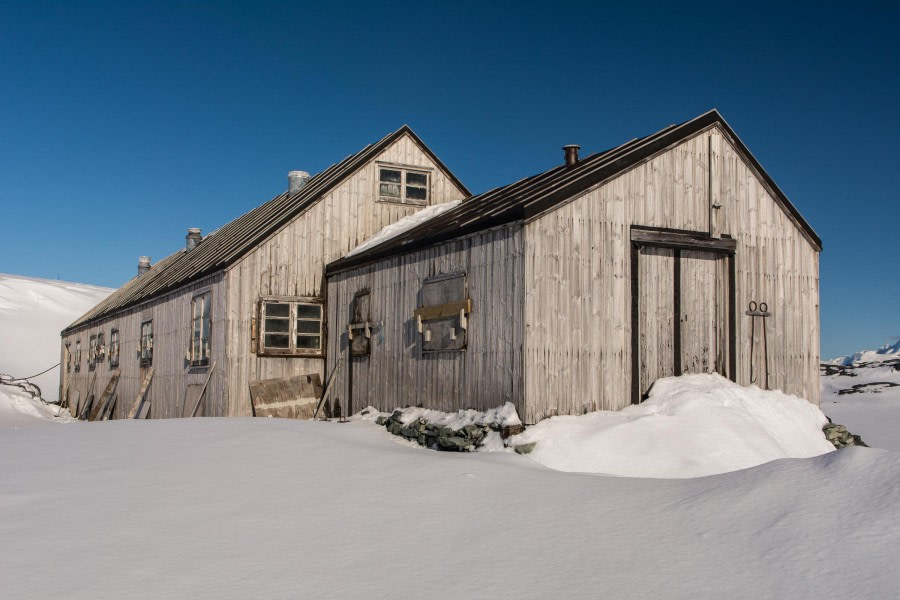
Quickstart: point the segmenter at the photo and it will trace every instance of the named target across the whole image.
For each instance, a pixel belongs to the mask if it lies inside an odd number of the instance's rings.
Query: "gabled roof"
[[[545,172],[467,199],[458,207],[363,252],[336,260],[325,267],[327,275],[459,237],[517,221],[533,218],[579,195],[595,185],[617,176],[644,160],[714,125],[718,125],[733,143],[736,149],[763,180],[777,202],[797,226],[815,249],[821,251],[822,241],[716,110],[712,110],[680,125],[673,125],[646,137],[632,140],[612,149],[585,157],[573,167],[557,166]]]
[[[243,256],[296,217],[403,136],[408,135],[467,197],[471,193],[407,125],[311,178],[305,186],[294,194],[284,193],[241,216],[205,237],[201,243],[189,252],[181,250],[158,262],[145,274],[132,279],[103,301],[66,328],[65,332],[94,320],[162,295],[222,270],[240,260]]]

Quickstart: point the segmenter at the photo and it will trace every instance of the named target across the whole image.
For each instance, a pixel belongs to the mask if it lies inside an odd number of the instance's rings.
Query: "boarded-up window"
[[[260,336],[259,353],[278,355],[320,355],[322,351],[323,329],[323,306],[317,299],[303,300],[280,299],[263,299],[260,303]]]
[[[422,289],[422,306],[415,312],[422,338],[422,350],[425,352],[462,350],[466,348],[468,323],[468,315],[471,311],[471,303],[468,298],[465,272],[430,277],[424,281]]]
[[[429,192],[430,172],[392,166],[378,166],[378,200],[385,202],[393,202],[422,205],[428,204]]]
[[[152,364],[153,352],[153,325],[152,320],[141,323],[141,335],[139,352],[140,366],[148,366]]]
[[[108,354],[110,367],[118,367],[119,363],[119,333],[118,329],[111,329],[110,334],[110,341]]]
[[[196,296],[192,299],[191,310],[192,315],[190,353],[190,364],[196,366],[209,364],[210,348],[211,314],[211,293],[207,292]]]
[[[350,325],[348,329],[351,352],[351,356],[367,356],[370,352],[371,331],[372,327],[370,309],[370,294],[368,290],[364,290],[356,293],[351,304]]]

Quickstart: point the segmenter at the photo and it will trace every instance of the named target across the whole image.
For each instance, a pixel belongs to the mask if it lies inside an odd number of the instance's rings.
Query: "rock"
[[[520,424],[518,425],[511,425],[505,426],[501,428],[501,435],[504,440],[515,435],[517,435],[525,431],[525,426]]]
[[[387,426],[388,432],[394,435],[399,435],[400,431],[403,426],[397,421],[390,421]]]
[[[536,442],[527,443],[515,446],[514,449],[517,454],[522,454],[522,455],[531,453],[536,446]]]
[[[399,434],[404,437],[408,439],[412,439],[417,438],[419,434],[418,427],[413,425],[403,427],[399,430]]]
[[[376,420],[376,425],[383,426],[387,423],[388,419],[387,417],[383,416],[378,416]]]
[[[417,443],[422,446],[426,446],[427,444],[427,436],[423,434],[419,434],[417,438]]]
[[[448,437],[439,437],[437,441],[440,448],[446,450],[465,451],[474,448],[474,444],[471,440],[458,436],[452,436]]]

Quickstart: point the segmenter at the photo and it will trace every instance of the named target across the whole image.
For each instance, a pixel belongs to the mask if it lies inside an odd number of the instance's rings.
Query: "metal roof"
[[[95,320],[155,298],[227,268],[304,211],[403,136],[408,134],[446,175],[468,196],[470,192],[407,125],[311,178],[306,185],[294,194],[284,193],[239,217],[203,238],[202,242],[188,253],[182,249],[158,262],[146,273],[131,280],[66,328],[63,333]]]
[[[539,174],[467,199],[457,207],[358,254],[336,260],[326,266],[326,276],[338,272],[509,223],[533,218],[601,183],[622,173],[645,159],[714,125],[718,125],[734,144],[736,148],[763,180],[779,204],[803,233],[813,247],[821,252],[822,246],[820,238],[790,202],[717,111],[714,109],[680,125],[672,125],[646,137],[632,140],[612,149],[585,157],[572,167],[558,166]]]

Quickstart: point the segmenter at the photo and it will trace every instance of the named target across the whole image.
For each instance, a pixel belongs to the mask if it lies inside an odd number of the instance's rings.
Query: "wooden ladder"
[[[117,369],[112,375],[105,389],[97,402],[96,401],[89,417],[89,421],[95,421],[101,419],[105,415],[114,396],[114,392],[120,375],[120,370]]]
[[[136,397],[133,405],[128,415],[128,419],[142,418],[146,418],[149,411],[149,402],[144,402],[144,397],[150,384],[153,375],[155,370],[155,366],[151,366],[148,371],[144,379]],[[145,403],[147,406],[147,410],[143,410]]]

